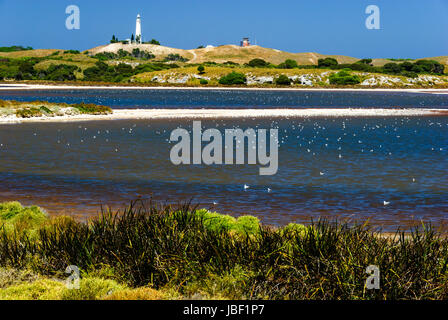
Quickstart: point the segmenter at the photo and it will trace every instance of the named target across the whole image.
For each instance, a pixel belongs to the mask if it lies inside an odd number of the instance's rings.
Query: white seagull
[[[384,206],[386,206],[390,204],[390,202],[384,201],[383,202]]]
[[[250,187],[248,185],[244,184],[244,190],[248,189]]]

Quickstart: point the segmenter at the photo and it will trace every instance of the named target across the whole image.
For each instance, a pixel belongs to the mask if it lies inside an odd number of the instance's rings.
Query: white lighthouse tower
[[[139,13],[137,16],[136,22],[136,26],[135,41],[136,43],[140,43],[141,45],[142,41],[141,26],[141,18]]]

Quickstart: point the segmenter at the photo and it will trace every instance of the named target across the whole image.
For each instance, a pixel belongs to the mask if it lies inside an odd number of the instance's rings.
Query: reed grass
[[[44,276],[59,276],[68,265],[77,265],[84,274],[103,273],[104,278],[114,280],[132,288],[146,287],[156,290],[175,290],[180,297],[191,297],[248,299],[448,299],[448,244],[446,238],[427,226],[422,226],[407,234],[398,232],[392,237],[384,237],[378,232],[365,225],[351,225],[321,220],[309,226],[291,225],[281,228],[276,228],[259,224],[254,229],[252,217],[248,228],[236,228],[234,224],[239,220],[220,217],[215,213],[207,213],[188,203],[173,206],[137,201],[117,213],[103,208],[100,215],[84,223],[67,218],[44,224],[37,232],[36,238],[25,233],[2,230],[0,234],[0,266],[18,269],[29,269]],[[366,289],[366,267],[374,264],[380,269],[380,290],[370,290]],[[133,292],[137,297],[145,294]],[[219,228],[219,221],[223,222],[223,226]]]

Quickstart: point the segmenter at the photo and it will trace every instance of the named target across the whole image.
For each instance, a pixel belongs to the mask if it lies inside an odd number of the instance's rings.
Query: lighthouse
[[[136,43],[140,43],[141,45],[142,41],[141,26],[141,19],[140,14],[137,15],[136,24],[135,41]]]

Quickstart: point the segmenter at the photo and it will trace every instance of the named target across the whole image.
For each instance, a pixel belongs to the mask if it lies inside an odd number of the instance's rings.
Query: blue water
[[[24,203],[41,205],[52,213],[62,213],[88,216],[98,211],[100,204],[108,204],[116,208],[139,196],[172,202],[193,199],[204,207],[233,215],[254,214],[267,223],[279,225],[291,222],[308,222],[322,217],[361,220],[370,219],[371,223],[388,231],[395,231],[397,227],[406,228],[422,220],[442,227],[448,217],[448,117],[314,118],[276,121],[264,120],[230,120],[202,121],[202,127],[223,130],[233,128],[278,128],[280,137],[279,168],[275,176],[259,176],[259,165],[173,165],[168,157],[173,143],[168,142],[171,131],[179,126],[190,130],[192,122],[184,120],[140,120],[0,125],[0,201],[18,199]],[[110,97],[101,103],[108,105],[123,104],[120,99]],[[396,99],[395,95],[383,94],[377,101],[387,101]],[[185,105],[191,107],[200,100],[186,97]],[[288,93],[275,92],[284,101],[291,101]],[[215,100],[214,93],[210,96],[211,105],[204,103],[202,107],[209,107],[221,100]],[[136,97],[124,97],[136,105],[141,93],[136,93]],[[76,98],[69,94],[64,101],[71,102]],[[56,97],[52,95],[39,98],[46,101]],[[327,103],[333,99],[326,96],[321,100]],[[251,186],[244,192],[243,184]],[[439,95],[434,98],[446,103]],[[249,101],[259,99],[250,95]],[[351,99],[341,95],[337,99]],[[382,201],[391,202],[386,207]],[[64,99],[63,92],[57,99]],[[357,95],[352,101],[360,101]],[[170,95],[165,90],[161,95]],[[94,98],[90,92],[85,95]],[[273,103],[273,96],[267,100]]]
[[[196,90],[174,89],[153,90],[149,89],[105,90],[59,90],[0,90],[0,99],[13,99],[21,101],[43,100],[53,102],[77,103],[82,102],[107,105],[117,109],[122,108],[251,108],[306,108],[333,107],[352,107],[367,108],[378,107],[382,108],[403,107],[436,108],[448,108],[448,95],[438,94],[402,92],[388,93],[381,92],[339,91],[260,91],[238,90]]]

